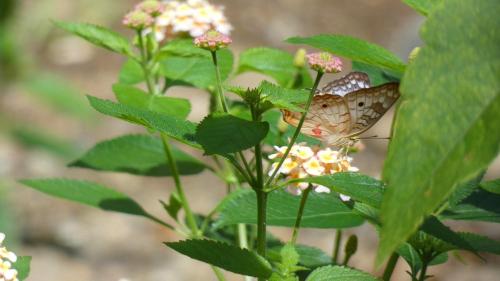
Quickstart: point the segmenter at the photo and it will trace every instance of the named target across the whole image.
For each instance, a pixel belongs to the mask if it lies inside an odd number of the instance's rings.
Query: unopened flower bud
[[[225,47],[226,47],[233,42],[232,41],[230,37],[219,32],[215,30],[211,30],[206,33],[202,35],[195,38],[194,40],[194,44],[198,47],[208,50],[212,51],[212,52]]]
[[[409,64],[413,63],[413,62],[416,58],[418,54],[420,51],[420,47],[415,47],[410,53],[408,57],[408,62]]]
[[[146,0],[136,5],[135,9],[138,10],[142,11],[154,17],[156,17],[160,15],[165,11],[165,7],[164,4],[159,1],[155,0]]]
[[[294,60],[293,62],[295,67],[301,68],[305,66],[306,62],[306,50],[302,48],[298,50],[297,51],[295,54]]]
[[[343,66],[342,62],[340,58],[336,57],[329,53],[325,52],[320,52],[318,53],[314,53],[306,55],[309,64],[312,69],[324,73],[337,73],[342,71],[342,66]]]
[[[141,30],[148,27],[152,26],[152,25],[154,21],[153,17],[149,14],[143,11],[139,10],[134,10],[125,15],[122,22],[124,25],[132,29]]]
[[[351,235],[348,239],[348,240],[345,247],[345,253],[346,257],[349,257],[355,254],[357,250],[358,244],[357,236],[355,235]]]

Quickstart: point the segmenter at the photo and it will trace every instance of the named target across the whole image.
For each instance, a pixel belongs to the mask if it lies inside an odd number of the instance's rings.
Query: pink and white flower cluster
[[[17,274],[18,276],[18,271],[12,268],[12,263],[15,263],[17,260],[17,256],[12,252],[8,251],[6,247],[2,247],[2,244],[5,238],[5,234],[4,233],[0,233],[0,281],[18,281]]]
[[[338,151],[332,150],[330,148],[320,149],[316,147],[312,147],[302,144],[297,144],[292,146],[290,152],[280,168],[278,172],[286,176],[286,180],[315,176],[330,175],[339,172],[344,172],[348,171],[355,172],[359,169],[350,165],[353,159]],[[301,182],[292,184],[288,187],[288,191],[294,194],[299,195],[308,187],[309,183]],[[281,159],[286,151],[286,146],[279,147],[275,146],[276,153],[269,155],[270,160]],[[324,186],[316,184],[312,184],[313,190],[319,193],[329,193],[330,189]],[[278,163],[274,162],[269,173],[271,175],[277,167]],[[341,194],[340,196],[343,201],[347,201],[351,198]]]
[[[336,57],[329,53],[325,52],[320,52],[316,53],[311,53],[306,56],[309,64],[312,69],[319,72],[328,73],[337,73],[342,71],[343,64],[340,58]]]
[[[224,7],[211,4],[205,0],[189,0],[185,1],[163,1],[165,9],[156,19],[156,28],[155,32],[157,41],[161,41],[167,38],[171,38],[186,35],[194,38],[202,35],[211,30],[215,30],[225,35],[229,35],[233,28],[224,15]]]

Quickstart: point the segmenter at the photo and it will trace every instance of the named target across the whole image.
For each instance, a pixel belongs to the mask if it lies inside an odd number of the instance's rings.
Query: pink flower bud
[[[231,45],[232,41],[230,37],[219,32],[215,30],[210,30],[204,34],[195,38],[194,43],[197,47],[212,51],[215,51],[221,48],[227,47],[230,43]]]
[[[149,14],[139,10],[134,10],[125,15],[122,21],[123,24],[128,27],[132,29],[141,30],[148,27],[152,26],[152,25],[154,21],[153,17]]]
[[[313,53],[306,56],[309,64],[312,69],[324,73],[337,73],[342,71],[342,66],[343,66],[342,62],[340,58],[336,57],[329,53],[325,52],[320,52],[318,53]]]
[[[165,7],[164,4],[156,0],[147,0],[140,3],[135,6],[135,9],[138,10],[142,11],[154,17],[156,17],[160,15],[165,11]]]

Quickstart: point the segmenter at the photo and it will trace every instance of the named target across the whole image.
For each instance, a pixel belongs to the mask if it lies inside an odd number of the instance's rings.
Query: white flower
[[[340,195],[340,199],[345,202],[350,200],[351,197],[347,195],[342,194],[338,194]]]
[[[173,21],[172,26],[173,24],[173,31],[176,32],[188,32],[193,28],[194,24],[194,22],[192,18],[187,16],[183,16],[181,17],[176,17]]]
[[[295,154],[295,156],[303,160],[311,159],[310,158],[315,155],[314,154],[313,150],[310,147],[306,146],[298,146],[297,150]]]
[[[318,193],[330,193],[331,191],[328,187],[321,185],[317,185],[316,187],[315,185],[314,191]]]
[[[321,165],[321,164],[317,158],[316,157],[312,157],[307,161],[302,164],[302,166],[306,172],[310,175],[314,176],[318,176],[322,175],[325,169],[325,167]]]
[[[286,158],[282,165],[280,169],[280,172],[283,174],[288,174],[296,168],[297,168],[299,164],[295,161],[294,161],[290,158]]]
[[[280,146],[274,146],[274,149],[279,152],[272,154],[271,154],[267,157],[270,159],[281,158],[284,154],[286,152],[287,146],[283,146],[279,147]]]
[[[273,162],[275,163],[272,163],[271,167],[268,173],[269,176],[272,176],[278,165],[278,162]]]
[[[14,269],[12,269],[12,263],[15,263],[17,260],[17,256],[12,252],[8,251],[5,247],[1,247],[0,250],[0,281],[18,281],[17,276],[18,272]],[[5,234],[4,233],[0,233],[0,246],[1,246],[5,238]]]
[[[4,233],[0,233],[0,244],[1,246],[5,238],[6,237]]]
[[[335,163],[339,160],[338,158],[339,152],[337,151],[333,151],[329,148],[324,149],[326,150],[322,150],[318,151],[317,156],[319,160],[323,163],[329,163],[327,164]]]

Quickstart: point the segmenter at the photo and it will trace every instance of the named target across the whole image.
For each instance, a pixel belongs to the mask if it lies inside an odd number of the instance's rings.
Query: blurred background
[[[166,217],[157,199],[165,199],[174,187],[171,179],[138,177],[119,173],[98,173],[77,168],[69,169],[64,166],[99,141],[142,130],[136,126],[97,114],[86,104],[85,93],[112,100],[111,86],[116,80],[123,58],[93,46],[78,38],[55,29],[49,19],[56,19],[96,23],[132,35],[120,25],[122,15],[132,8],[134,1],[64,0],[0,0],[0,232],[6,232],[16,254],[33,256],[31,276],[28,280],[37,281],[60,280],[85,281],[105,281],[216,280],[208,266],[185,257],[163,246],[161,242],[181,239],[174,232],[164,230],[140,218],[105,212],[52,198],[16,184],[16,179],[40,177],[67,177],[92,180],[117,189],[133,197],[155,215]],[[402,3],[393,0],[323,1],[276,0],[272,1],[217,0],[212,3],[226,6],[226,15],[234,28],[232,49],[237,54],[249,47],[265,46],[283,48],[293,53],[297,47],[283,43],[284,38],[296,35],[303,36],[324,33],[339,33],[358,37],[381,45],[397,54],[405,60],[412,49],[419,44],[418,29],[424,19]],[[471,255],[463,253],[441,266],[430,268],[431,280],[500,280],[500,258],[486,254],[486,263]],[[214,175],[207,172],[182,178],[195,212],[208,212],[225,195],[225,188]],[[372,273],[377,241],[374,228],[367,224],[348,232],[357,234],[360,239],[359,252],[352,258],[352,265]],[[364,173],[378,177],[382,168],[387,142],[382,140],[364,142],[366,148],[355,157],[354,164]],[[170,92],[175,96],[189,98],[194,105],[189,120],[198,121],[207,114],[208,96],[201,91],[179,87]],[[331,252],[335,230],[304,229],[300,236],[299,241]],[[500,228],[482,223],[454,222],[454,229],[480,232],[496,240],[500,240]],[[391,114],[387,114],[368,134],[386,136],[390,126]],[[256,85],[264,77],[254,74],[245,74],[235,78],[233,82],[244,86]],[[405,264],[400,260],[393,280],[408,280]],[[500,163],[498,159],[486,175],[486,179],[499,178]],[[290,239],[290,229],[271,228],[271,232],[282,239]],[[230,280],[243,280],[235,275],[228,274]],[[189,151],[200,156],[200,152]]]

